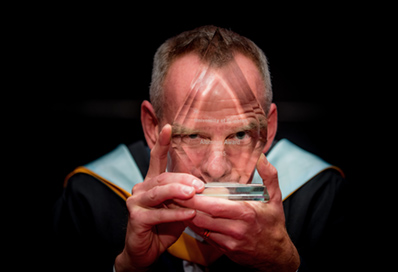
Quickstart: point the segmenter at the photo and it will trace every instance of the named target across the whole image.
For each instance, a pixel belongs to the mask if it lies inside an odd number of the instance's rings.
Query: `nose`
[[[201,165],[202,175],[206,182],[211,182],[224,181],[223,179],[228,176],[231,172],[231,164],[228,159],[224,150],[224,144],[214,144],[208,153]]]

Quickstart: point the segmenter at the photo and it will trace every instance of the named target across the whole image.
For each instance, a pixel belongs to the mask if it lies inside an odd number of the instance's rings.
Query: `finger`
[[[206,240],[206,242],[210,244],[214,247],[218,249],[220,251],[225,254],[227,254],[232,251],[239,249],[237,248],[242,248],[241,243],[243,242],[238,239],[235,239],[230,236],[226,235],[222,233],[212,232],[211,231]]]
[[[236,239],[231,236],[224,233],[217,232],[209,228],[202,228],[198,227],[191,223],[188,223],[189,228],[190,228],[196,233],[202,237],[208,244],[212,245],[215,249],[221,253],[227,253],[232,247],[233,249],[233,243],[238,244],[235,242],[240,240]],[[208,235],[204,236],[206,232],[207,234]],[[196,217],[198,214],[200,213],[196,213]]]
[[[149,190],[154,187],[157,186],[161,186],[174,183],[177,183],[185,185],[194,187],[196,189],[196,193],[201,193],[204,189],[204,182],[192,175],[183,173],[163,173],[151,179],[147,179],[145,182],[141,183],[137,186],[133,192],[136,192],[139,187],[139,190]]]
[[[214,233],[220,233],[236,239],[242,239],[247,232],[247,222],[242,220],[237,220],[214,217],[200,212],[197,212],[195,217],[189,221],[189,226],[192,230],[196,231],[200,230],[197,233],[201,234],[204,229],[209,230]]]
[[[169,209],[165,208],[155,209],[142,209],[137,209],[130,215],[134,218],[140,218],[140,224],[151,226],[158,225],[158,224],[176,222],[189,220],[195,216],[196,212],[195,210],[182,208],[178,209]]]
[[[158,186],[154,187],[143,194],[141,199],[140,204],[144,206],[153,207],[157,206],[168,200],[177,199],[187,199],[193,197],[195,193],[195,187],[189,186],[173,183],[174,184],[170,184],[162,186]]]
[[[154,177],[164,172],[166,168],[167,164],[167,155],[169,148],[171,137],[171,126],[167,123],[162,129],[155,145],[151,151],[150,163],[146,178],[146,179]]]
[[[199,195],[195,195],[195,196],[189,199],[183,200],[178,199],[174,201],[184,207],[195,209],[208,214],[214,217],[226,218],[233,219],[241,219],[249,215],[249,209],[246,208],[251,205],[242,201],[233,201],[225,199],[218,198]]]
[[[263,183],[266,187],[270,198],[269,202],[281,202],[282,199],[280,187],[279,188],[278,174],[276,169],[267,159],[264,154],[261,154],[261,155],[257,163],[257,170],[259,174],[263,181]]]

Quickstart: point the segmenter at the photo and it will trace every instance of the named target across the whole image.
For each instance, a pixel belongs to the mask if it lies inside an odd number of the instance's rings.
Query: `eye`
[[[242,140],[244,139],[247,134],[245,131],[242,131],[235,134],[235,135],[237,139]]]
[[[182,135],[181,138],[183,143],[191,146],[195,146],[200,144],[201,139],[204,139],[198,134],[190,134],[186,135]]]
[[[239,132],[232,134],[226,139],[225,143],[231,146],[243,146],[251,143],[253,139],[252,138],[250,131],[239,131]]]

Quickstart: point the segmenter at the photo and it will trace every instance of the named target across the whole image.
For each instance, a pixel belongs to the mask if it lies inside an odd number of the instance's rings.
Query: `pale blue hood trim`
[[[105,179],[113,183],[128,192],[131,193],[133,186],[138,183],[143,182],[143,178],[140,172],[138,167],[135,162],[128,149],[124,144],[120,144],[116,149],[94,161],[84,166],[94,172]]]
[[[313,177],[320,172],[332,166],[328,163],[327,163],[317,156],[306,151],[295,145],[286,139],[282,139],[272,148],[267,157],[268,161],[277,169],[278,173],[279,184],[282,194],[282,199],[284,200],[302,186]],[[263,182],[256,169],[251,183],[258,183],[262,184]]]

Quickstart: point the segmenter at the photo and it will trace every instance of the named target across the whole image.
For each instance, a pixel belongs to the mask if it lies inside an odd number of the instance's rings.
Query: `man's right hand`
[[[115,268],[117,272],[126,271],[143,271],[148,270],[153,263],[158,259],[161,254],[177,240],[186,227],[183,222],[196,216],[196,211],[192,209],[182,208],[175,208],[171,209],[167,208],[167,203],[175,199],[186,200],[192,198],[195,194],[203,191],[204,187],[204,183],[192,175],[179,173],[165,173],[167,162],[167,154],[169,149],[171,138],[171,125],[165,125],[160,133],[157,141],[151,152],[150,166],[146,177],[143,183],[135,185],[132,191],[132,196],[129,197],[126,202],[129,213],[129,217],[125,242],[125,247],[122,253],[118,255],[115,261]]]

